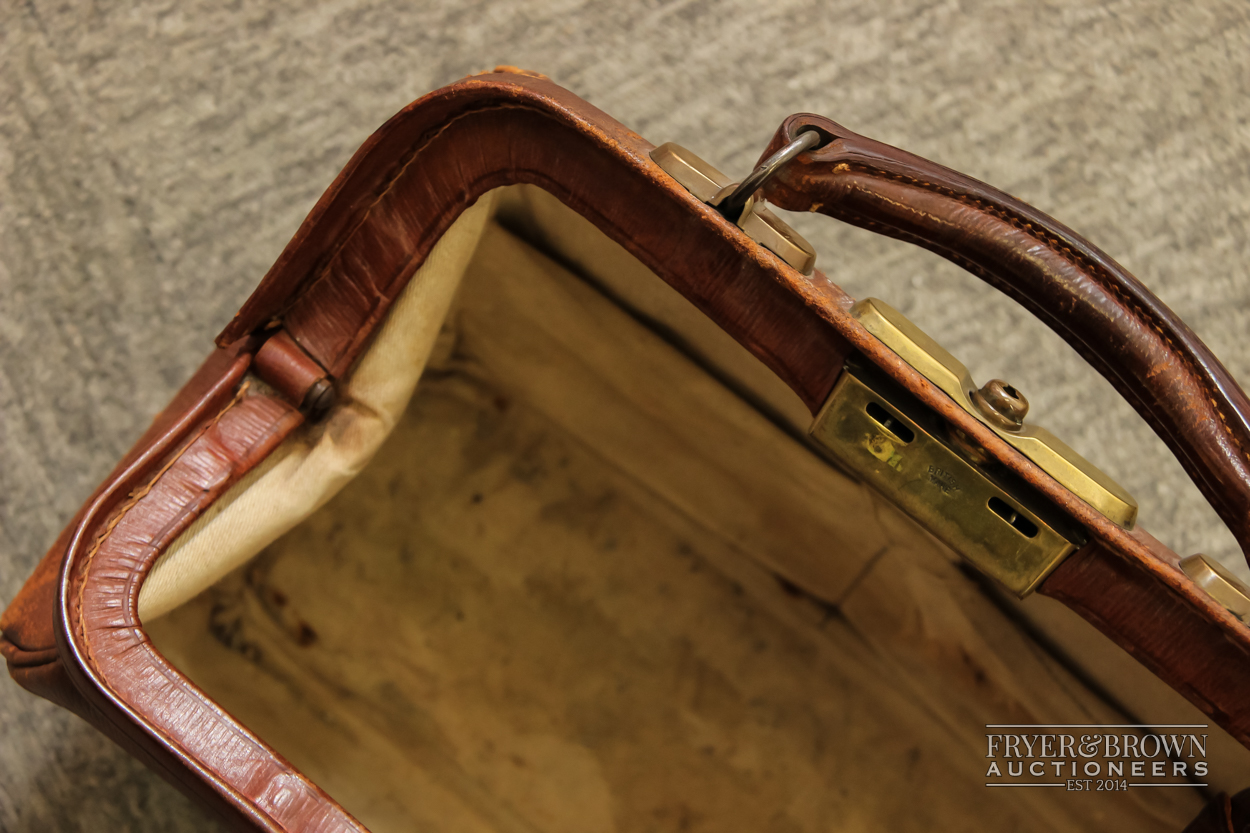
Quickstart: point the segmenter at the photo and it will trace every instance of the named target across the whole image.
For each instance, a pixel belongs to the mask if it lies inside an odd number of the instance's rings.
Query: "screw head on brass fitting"
[[[979,390],[970,393],[971,400],[981,413],[995,426],[1008,431],[1017,431],[1021,429],[1029,408],[1028,400],[1015,388],[1002,380],[995,379],[988,382]]]

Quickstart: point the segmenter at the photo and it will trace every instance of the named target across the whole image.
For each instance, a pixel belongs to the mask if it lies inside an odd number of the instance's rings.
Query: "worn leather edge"
[[[149,427],[74,517],[38,564],[34,572],[0,617],[0,649],[11,664],[30,664],[31,658],[19,658],[17,654],[38,654],[56,649],[54,612],[60,569],[71,537],[88,506],[142,456],[150,456],[177,444],[190,429],[195,413],[211,405],[212,397],[222,397],[223,378],[240,379],[247,368],[257,340],[245,337],[212,352],[166,407],[154,419]]]
[[[802,113],[784,121],[764,154],[770,153],[810,126],[823,133],[824,144],[787,165],[764,189],[765,197],[789,209],[817,211],[930,249],[959,264],[1022,303],[1052,327],[1120,390],[1165,440],[1245,548],[1250,517],[1246,503],[1250,481],[1241,439],[1250,407],[1237,384],[1197,337],[1142,285],[1107,256],[1057,221],[985,184],[901,150],[858,135],[822,117]],[[1145,663],[1244,743],[1250,746],[1250,709],[1239,704],[1238,688],[1223,689],[1215,670],[1215,645],[1234,644],[1243,662],[1250,663],[1250,630],[1198,588],[1178,569],[1178,557],[1147,535],[1128,534],[1097,514],[1073,511],[1081,502],[1072,495],[1056,496],[1056,502],[1084,520],[1097,542],[1083,554],[1086,560],[1124,559],[1132,566],[1101,565],[1135,587],[1137,605],[1113,605],[1102,584],[1078,582],[1080,559],[1072,559],[1041,586],[1040,593],[1058,596],[1136,657],[1167,656]],[[1156,616],[1159,608],[1170,608],[1191,635],[1182,651],[1162,651]],[[1013,466],[1050,496],[1054,491],[1035,470]]]
[[[195,427],[174,452],[148,461],[135,487],[106,490],[86,513],[71,542],[62,572],[57,628],[58,642],[67,676],[98,713],[92,720],[109,734],[131,737],[160,770],[193,796],[223,811],[241,829],[332,831],[363,830],[346,812],[266,745],[222,711],[153,649],[137,617],[138,587],[158,555],[208,506],[303,423],[299,412],[280,399],[250,391],[233,377],[225,389],[232,394],[224,404],[214,396],[216,408],[200,409]]]
[[[493,187],[518,183],[537,184],[585,217],[673,286],[788,383],[814,412],[824,401],[839,371],[847,345],[824,319],[824,309],[850,306],[851,299],[823,275],[801,276],[679,187],[648,156],[654,146],[570,93],[539,77],[501,73],[470,78],[426,96],[395,115],[364,144],[307,218],[252,297],[218,339],[221,344],[280,320],[305,350],[335,376],[341,375],[365,346],[368,337],[407,279],[435,242],[467,206]],[[558,162],[548,152],[560,146]]]
[[[1186,593],[1161,593],[1135,562],[1096,543],[1078,551],[1063,562],[1038,591],[1065,604],[1122,647],[1168,685],[1188,699],[1246,746],[1250,733],[1243,698],[1229,697],[1226,693],[1250,690],[1250,666],[1244,644],[1227,633],[1213,632],[1208,610],[1194,604]],[[1143,533],[1137,538],[1156,553],[1155,560],[1174,568],[1179,557]]]
[[[845,311],[850,301],[822,276],[807,280],[779,266],[775,260],[751,243],[692,198],[675,188],[646,160],[638,156],[638,148],[650,147],[642,143],[623,159],[620,154],[612,155],[612,148],[608,148],[607,159],[618,164],[622,163],[640,177],[641,189],[660,202],[677,207],[669,212],[685,219],[682,231],[695,238],[689,245],[702,248],[705,243],[712,249],[714,261],[720,266],[716,277],[738,275],[755,263],[769,282],[778,285],[802,301],[799,306],[780,304],[790,314],[768,324],[783,333],[815,333],[814,343],[800,342],[805,350],[817,349],[830,344],[839,349],[817,356],[829,365],[814,374],[823,380],[836,375],[848,343],[858,349],[901,381],[906,387],[939,410],[952,403],[913,371],[901,363],[855,323]],[[959,409],[948,411],[948,419],[984,443],[994,456],[1031,476],[1043,491],[1085,525],[1099,538],[1121,553],[1144,587],[1152,594],[1163,590],[1182,596],[1185,602],[1207,616],[1198,618],[1209,629],[1227,626],[1220,616],[1222,610],[1205,610],[1202,601],[1186,590],[1177,578],[1178,570],[1164,571],[1161,566],[1149,563],[1149,554],[1144,545],[1107,523],[1078,501],[1074,501],[1060,486],[1047,478],[981,425]],[[73,570],[73,553],[80,553],[84,542],[91,540],[102,519],[99,513],[102,506],[98,497],[93,507],[93,523],[85,520],[79,527],[62,579],[61,647],[62,655],[69,659],[68,666],[73,669],[76,690],[100,705],[101,710],[110,713],[110,725],[127,734],[136,733],[147,736],[159,749],[163,744],[165,755],[172,754],[176,766],[182,767],[190,779],[210,783],[213,776],[193,759],[177,752],[178,739],[160,736],[147,728],[139,729],[145,718],[113,694],[102,692],[100,681],[89,672],[75,635],[75,623],[83,621],[81,611],[73,612],[73,588],[80,587],[85,577]],[[258,291],[251,313],[262,310],[259,320],[266,324],[274,314],[278,314],[293,296],[298,297],[302,282],[292,279],[276,266],[271,275],[279,275]],[[144,457],[147,465],[122,471],[108,491],[112,494],[114,507],[120,499],[117,484],[129,482],[144,472],[150,473],[158,467],[160,456],[151,451],[158,446],[149,442],[150,448],[139,446],[130,458]],[[641,259],[665,277],[684,267],[675,263],[669,264],[653,250],[645,250]],[[133,590],[151,561],[150,557],[145,564],[125,564],[122,574]],[[806,400],[820,399],[812,394],[820,388],[805,377],[800,379],[796,390],[807,390]],[[341,194],[346,190],[341,182],[355,169],[350,167],[317,207],[321,207],[334,194]],[[741,338],[745,331],[749,342],[751,322],[744,325],[740,323],[730,331]],[[264,820],[246,812],[249,807],[244,807],[244,814],[240,817],[250,824],[265,824]],[[213,727],[234,723],[227,715],[218,712]],[[645,247],[645,242],[622,240],[636,254]],[[1245,650],[1245,635],[1235,633],[1233,641],[1240,652]],[[219,784],[214,783],[211,788],[228,801],[238,800],[240,796],[221,793]],[[758,354],[774,355],[753,341],[746,346]],[[701,299],[701,306],[717,303],[719,299],[714,293]],[[134,644],[145,650],[140,628],[132,627],[137,640]],[[189,695],[198,696],[206,705],[210,702],[188,684],[185,690]],[[315,224],[316,217],[311,217],[302,229],[304,240],[309,237],[308,227]],[[510,88],[516,85],[516,79],[504,79],[499,83]],[[296,255],[283,254],[288,269]],[[624,209],[637,211],[639,206],[626,203]],[[270,760],[279,760],[274,754],[261,752],[262,757],[268,756]],[[467,194],[461,197],[466,206],[472,201]],[[671,241],[674,232],[668,228],[665,238]],[[791,384],[801,373],[790,373]],[[698,234],[690,234],[690,226],[700,229]],[[161,669],[176,676],[180,677],[174,669]],[[623,229],[612,227],[618,235]],[[411,266],[414,271],[417,263],[412,261]],[[112,601],[102,596],[101,601]],[[576,209],[576,202],[569,202]],[[1239,736],[1245,742],[1244,733]],[[362,328],[369,329],[367,322]]]
[[[176,753],[174,746],[161,740],[144,719],[127,719],[108,698],[101,698],[99,684],[84,674],[57,634],[58,591],[67,553],[94,516],[130,496],[153,470],[162,470],[171,458],[179,456],[212,416],[234,399],[251,362],[256,340],[247,338],[213,352],[150,427],[64,531],[4,615],[0,645],[16,683],[79,715],[229,826],[239,830],[281,829],[258,817],[247,801],[223,801],[220,792],[204,789],[209,780],[196,765]],[[197,699],[208,702],[200,692]]]

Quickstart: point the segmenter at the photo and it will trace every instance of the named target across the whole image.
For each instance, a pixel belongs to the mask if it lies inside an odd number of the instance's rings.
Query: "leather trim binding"
[[[929,249],[967,269],[1025,306],[1057,332],[1121,392],[1172,450],[1250,557],[1250,471],[1244,449],[1250,442],[1250,402],[1222,365],[1182,321],[1110,257],[1052,218],[987,185],[916,156],[856,134],[823,117],[803,114],[787,118],[764,153],[770,153],[806,127],[815,127],[826,138],[822,146],[797,158],[764,187],[764,196],[786,209],[816,211]],[[1250,717],[1237,696],[1250,672],[1250,630],[1200,590],[1178,569],[1178,557],[1145,533],[1124,533],[1099,516],[1086,524],[1099,540],[1060,566],[1038,590],[1066,603],[1216,720],[1243,744],[1250,745]],[[1026,479],[1037,483],[1036,472],[1024,470]]]
[[[519,183],[537,184],[584,216],[677,289],[790,385],[813,411],[823,403],[837,376],[848,345],[824,320],[824,309],[849,309],[851,299],[822,274],[801,277],[678,186],[648,158],[653,145],[549,81],[524,75],[496,74],[470,78],[429,95],[401,111],[364,144],[316,206],[243,309],[219,337],[220,345],[280,319],[293,338],[334,377],[340,377],[364,348],[368,335],[438,238],[467,206],[493,187]],[[558,164],[551,159],[551,147],[561,147]]]
[[[1133,605],[1171,610],[1185,621],[1183,650],[1155,650],[1150,640],[1173,638],[1165,632],[1124,628],[1117,634],[1169,677],[1192,682],[1186,693],[1244,743],[1250,743],[1250,710],[1236,681],[1210,672],[1209,663],[1250,666],[1250,631],[1194,587],[1174,566],[1174,554],[1157,555],[1146,536],[1122,531],[1066,491],[882,346],[848,315],[851,299],[820,273],[804,279],[668,179],[647,157],[651,145],[579,99],[540,78],[496,74],[471,78],[431,94],[402,111],[369,139],[318,203],[259,288],[219,339],[220,349],[83,511],[4,619],[5,653],[12,660],[50,648],[44,637],[54,633],[58,661],[36,666],[52,675],[42,682],[18,667],[30,685],[80,712],[242,828],[270,830],[360,830],[350,816],[215,705],[152,649],[136,616],[137,590],[157,556],[198,514],[301,423],[292,405],[239,387],[258,333],[279,321],[302,350],[337,377],[361,352],[387,308],[451,222],[489,188],[519,182],[537,183],[589,219],[692,301],[790,385],[813,412],[824,402],[850,350],[857,350],[1014,470],[1089,531],[1093,541],[1071,568],[1112,570],[1137,593]],[[1076,610],[1097,623],[1119,610],[1073,571],[1072,582],[1087,598],[1069,597]],[[547,149],[561,147],[557,161]]]
[[[1250,556],[1250,402],[1224,367],[1188,327],[1136,279],[1103,252],[1057,221],[992,187],[911,154],[858,135],[820,116],[799,115],[788,118],[769,144],[772,150],[808,126],[817,128],[827,140],[820,148],[799,157],[768,184],[764,195],[784,208],[818,212],[927,248],[960,265],[1023,305],[1060,335],[1118,389],[1166,443]]]
[[[182,785],[216,792],[254,826],[275,830],[360,830],[348,814],[258,739],[226,716],[153,649],[137,618],[138,585],[161,550],[176,538],[207,506],[302,423],[300,414],[284,401],[267,395],[250,395],[245,383],[221,409],[204,420],[187,441],[141,487],[107,512],[102,505],[83,522],[65,564],[59,634],[67,654],[75,659],[66,668],[79,691],[98,690],[112,707],[103,709],[105,719],[122,732],[134,732],[128,723],[141,725],[150,753],[158,758],[172,756],[171,772],[198,775]]]

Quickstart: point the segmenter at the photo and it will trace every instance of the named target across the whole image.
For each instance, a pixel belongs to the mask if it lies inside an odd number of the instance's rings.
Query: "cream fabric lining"
[[[950,561],[952,556],[881,499],[821,462],[703,369],[709,363],[761,400],[754,358],[693,313],[691,306],[555,198],[529,185],[497,191],[495,204],[454,228],[394,308],[373,349],[345,384],[356,409],[292,439],[218,503],[161,561],[149,587],[174,596],[140,601],[151,642],[176,668],[375,830],[652,830],[673,807],[714,807],[701,827],[777,827],[779,816],[753,818],[760,807],[808,820],[794,829],[867,826],[921,829],[935,818],[1006,818],[993,807],[1018,806],[1021,829],[1089,829],[1078,818],[1117,818],[1125,829],[1178,829],[1199,807],[1187,790],[1143,806],[1136,792],[1099,795],[1089,817],[1026,790],[984,801],[974,758],[979,725],[1000,720],[1120,719],[1124,716],[1060,666]],[[1086,672],[1149,722],[1202,716],[1058,603],[1036,596],[1028,604],[1057,643],[1090,659]],[[1244,771],[1245,749],[1218,732],[1215,775]],[[455,350],[429,349],[453,292]],[[682,334],[683,352],[638,322],[647,316]],[[928,814],[895,813],[899,790],[916,792]],[[837,616],[782,588],[791,585],[837,605]],[[558,251],[590,281],[550,261],[538,248]],[[332,476],[314,476],[319,453],[339,464]],[[371,390],[400,376],[384,408]],[[377,364],[395,338],[408,358]],[[432,372],[408,402],[427,358]],[[813,823],[810,814],[830,805],[834,815]],[[373,422],[371,439],[345,451]]]
[[[498,223],[489,223],[466,271],[453,308],[413,399],[369,464],[327,504],[211,588],[146,627],[154,647],[202,691],[375,832],[627,833],[689,826],[697,830],[927,830],[948,827],[1066,830],[1177,830],[1200,809],[1200,796],[1176,789],[1143,807],[1138,791],[1095,794],[1079,806],[1031,790],[984,790],[984,724],[1003,720],[1120,722],[1123,718],[1062,668],[968,579],[946,551],[874,494],[830,467],[607,296]],[[837,614],[792,591],[791,585],[837,601]]]
[[[252,557],[320,508],[365,467],[402,415],[423,372],[458,285],[477,246],[495,202],[493,191],[467,210],[442,237],[394,304],[376,339],[340,388],[340,402],[321,425],[297,432],[218,501],[162,554],[140,589],[138,611],[141,622],[151,621],[188,601]]]

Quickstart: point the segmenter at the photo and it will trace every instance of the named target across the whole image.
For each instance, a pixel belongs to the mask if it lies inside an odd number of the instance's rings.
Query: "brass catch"
[[[792,228],[751,196],[746,200],[734,222],[751,238],[780,257],[786,263],[804,275],[812,274],[817,254],[812,246]],[[687,149],[670,142],[655,148],[650,155],[656,164],[699,200],[714,207],[733,193],[738,184]]]
[[[811,427],[811,437],[843,465],[894,500],[897,505],[977,567],[1020,597],[1028,595],[1067,555],[1086,541],[1083,532],[1021,478],[991,461],[982,449],[865,360],[853,358]],[[1121,487],[1046,430],[1023,422],[1028,402],[1012,387],[996,380],[978,390],[965,366],[898,312],[877,299],[865,299],[852,308],[852,314],[872,334],[969,412],[1067,488],[1119,526],[1131,529],[1137,514],[1137,503]]]
[[[1179,564],[1183,572],[1217,602],[1244,623],[1250,624],[1250,592],[1243,583],[1217,561],[1201,554],[1195,554],[1182,559]]]

